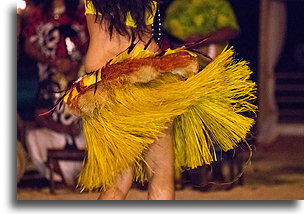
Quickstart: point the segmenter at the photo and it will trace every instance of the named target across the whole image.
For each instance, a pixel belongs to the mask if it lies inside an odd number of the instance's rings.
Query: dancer
[[[174,174],[179,174],[184,166],[192,168],[205,164],[209,164],[215,159],[213,143],[217,143],[225,151],[232,149],[244,138],[255,121],[243,114],[254,112],[256,107],[249,102],[254,98],[255,84],[249,80],[250,70],[246,61],[238,61],[233,58],[233,48],[227,48],[205,68],[199,72],[198,60],[200,53],[196,53],[196,44],[189,44],[178,49],[159,52],[157,43],[151,39],[153,31],[151,25],[157,9],[157,2],[149,0],[119,0],[115,1],[107,0],[85,0],[87,23],[90,35],[90,42],[85,64],[87,74],[76,81],[64,95],[62,100],[66,102],[71,112],[82,118],[84,131],[86,136],[88,155],[79,178],[79,187],[83,190],[102,190],[99,199],[108,200],[120,200],[125,199],[134,178],[138,181],[149,181],[148,194],[148,199],[155,200],[174,200]]]

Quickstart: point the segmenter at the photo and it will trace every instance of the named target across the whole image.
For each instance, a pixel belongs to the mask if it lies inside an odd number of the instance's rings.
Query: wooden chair
[[[58,161],[62,160],[75,161],[82,161],[85,159],[86,155],[86,150],[80,150],[75,146],[70,146],[72,147],[67,146],[66,148],[62,149],[49,149],[48,152],[48,159],[47,163],[50,169],[50,191],[53,195],[55,193],[55,189],[54,174],[55,167],[58,162]],[[65,182],[62,173],[60,173],[62,178],[65,184]]]

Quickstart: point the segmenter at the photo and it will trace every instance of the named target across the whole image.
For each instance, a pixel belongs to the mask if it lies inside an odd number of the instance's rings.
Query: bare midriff
[[[123,36],[114,31],[111,38],[106,28],[105,24],[100,24],[95,22],[95,15],[86,14],[88,26],[90,36],[90,40],[89,47],[86,58],[85,63],[85,68],[87,72],[95,71],[101,68],[110,60],[118,54],[125,50],[130,46],[131,42],[127,36]],[[136,46],[140,46],[144,47],[151,37],[152,33],[151,26],[148,26],[150,33],[149,32],[144,36],[142,38],[143,41],[139,41]],[[152,41],[147,50],[157,51],[159,48],[156,42]]]

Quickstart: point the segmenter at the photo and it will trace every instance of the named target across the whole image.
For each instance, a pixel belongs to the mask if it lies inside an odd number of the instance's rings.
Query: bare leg
[[[130,168],[126,170],[122,173],[117,176],[116,183],[115,185],[104,192],[101,193],[97,200],[125,200],[126,197],[132,185],[133,180],[133,176],[134,170],[132,165]]]
[[[148,191],[148,200],[174,200],[174,156],[173,145],[172,130],[171,126],[166,132],[166,136],[160,139],[153,144],[148,148],[150,148],[145,155],[145,159],[151,168],[152,169],[148,169],[149,182]]]

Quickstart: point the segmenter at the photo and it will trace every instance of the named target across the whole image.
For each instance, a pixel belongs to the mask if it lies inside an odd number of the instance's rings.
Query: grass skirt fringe
[[[234,51],[230,48],[225,50],[201,71],[185,80],[176,74],[166,73],[151,81],[143,83],[108,84],[97,88],[96,94],[91,96],[92,100],[86,99],[88,105],[94,101],[94,107],[90,114],[83,115],[83,125],[86,138],[88,155],[79,178],[79,184],[82,189],[93,190],[100,189],[104,190],[114,184],[116,176],[131,165],[135,163],[135,179],[141,181],[146,181],[146,164],[142,153],[149,149],[149,145],[163,136],[163,131],[173,122],[174,134],[175,166],[176,174],[180,173],[183,167],[189,167],[193,168],[205,164],[209,164],[215,160],[214,149],[215,143],[224,151],[234,148],[238,142],[244,140],[254,122],[253,118],[247,117],[249,113],[254,113],[256,106],[250,103],[255,99],[255,84],[249,78],[251,72],[246,61],[236,61],[233,57]],[[95,100],[103,100],[98,105]]]

